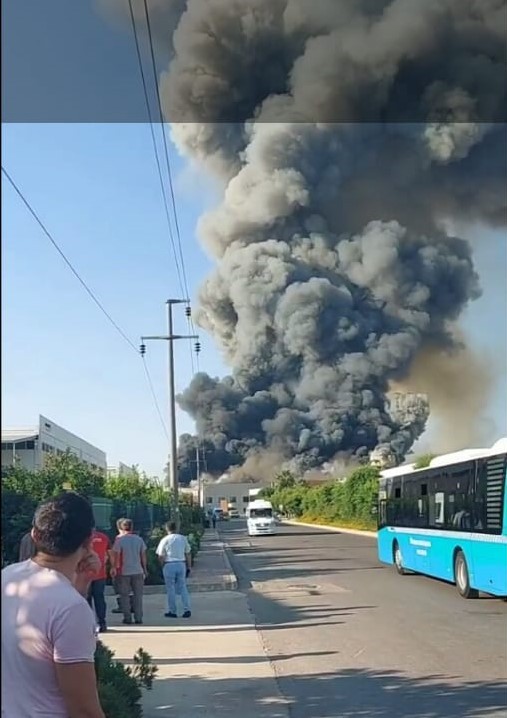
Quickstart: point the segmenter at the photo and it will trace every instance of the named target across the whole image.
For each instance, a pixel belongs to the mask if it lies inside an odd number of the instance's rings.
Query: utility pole
[[[168,342],[168,374],[169,386],[170,450],[169,460],[170,476],[170,486],[172,493],[171,519],[175,520],[179,528],[179,485],[178,478],[177,445],[176,412],[174,358],[174,340],[183,339],[196,339],[196,351],[200,350],[197,335],[175,335],[173,329],[172,307],[177,304],[187,304],[187,316],[189,316],[189,300],[179,299],[168,299],[166,303],[167,307],[167,322],[168,332],[167,336],[155,335],[141,337],[140,351],[143,356],[146,350],[145,341],[152,340],[162,340]]]
[[[200,460],[199,447],[196,447],[196,474],[198,490],[198,499],[199,507],[202,507],[202,488],[201,483],[200,464]]]

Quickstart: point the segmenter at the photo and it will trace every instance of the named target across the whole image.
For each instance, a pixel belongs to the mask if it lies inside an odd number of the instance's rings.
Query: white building
[[[203,505],[205,509],[210,509],[220,506],[221,501],[226,501],[231,504],[242,514],[248,505],[250,498],[250,492],[254,489],[260,489],[264,488],[265,484],[249,482],[219,482],[204,483],[202,487],[203,495]]]
[[[120,461],[118,466],[107,466],[107,476],[111,478],[116,477],[131,477],[135,475],[135,469],[131,466],[126,465]]]
[[[69,450],[83,462],[93,468],[98,468],[106,471],[107,465],[105,452],[56,424],[48,418],[40,415],[38,426],[23,428],[1,429],[1,464],[2,468],[11,466],[18,461],[22,467],[32,470],[43,468],[45,457],[52,454],[61,455]]]

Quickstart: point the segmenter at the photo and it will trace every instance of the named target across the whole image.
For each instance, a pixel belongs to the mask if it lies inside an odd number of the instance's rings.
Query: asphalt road
[[[244,520],[221,524],[221,534],[232,550],[232,559],[241,590],[245,591],[266,651],[272,663],[282,695],[288,701],[291,718],[506,718],[507,710],[507,603],[488,597],[467,601],[459,597],[453,585],[416,575],[399,577],[392,568],[378,563],[375,539],[290,526],[281,527],[278,536],[248,538]]]

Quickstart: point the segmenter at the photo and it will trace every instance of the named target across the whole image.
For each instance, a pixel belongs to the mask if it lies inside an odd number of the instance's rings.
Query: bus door
[[[409,559],[414,567],[414,570],[421,573],[429,573],[430,563],[431,538],[425,532],[418,533],[417,527],[426,528],[428,525],[428,485],[425,478],[422,483],[420,480],[414,483],[411,489],[417,497],[415,504],[415,514],[413,522],[414,529],[409,538],[410,549],[409,550]]]
[[[505,499],[506,471],[505,455],[492,457],[479,465],[476,478],[476,486],[473,517],[476,535],[470,543],[473,556],[474,585],[484,591],[490,590],[502,593],[507,590],[507,544],[502,536],[503,511]]]

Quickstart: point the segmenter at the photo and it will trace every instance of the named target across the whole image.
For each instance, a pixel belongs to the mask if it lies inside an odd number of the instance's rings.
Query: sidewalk
[[[233,590],[237,589],[237,579],[231,567],[224,544],[220,539],[218,532],[214,529],[207,529],[201,541],[201,547],[197,557],[188,582],[190,592]]]
[[[193,593],[205,591],[221,591],[237,589],[237,579],[231,567],[224,544],[220,540],[218,532],[214,529],[207,529],[201,540],[201,547],[196,557],[194,566],[188,581],[189,590]],[[144,590],[145,597],[152,594],[165,594],[165,585],[145,585]],[[114,595],[113,587],[107,586],[105,595],[110,596]]]
[[[143,692],[143,718],[239,718],[288,718],[288,708],[279,691],[272,667],[266,656],[245,595],[236,591],[222,591],[215,589],[232,572],[222,545],[215,532],[210,531],[198,557],[194,578],[191,619],[166,619],[163,614],[167,610],[165,594],[147,594],[144,598],[144,622],[142,626],[122,626],[120,616],[108,612],[109,630],[99,638],[114,651],[117,659],[129,664],[140,646],[150,654],[159,670],[151,691]],[[114,600],[108,597],[109,608],[113,608]],[[205,594],[205,586],[212,588]]]

